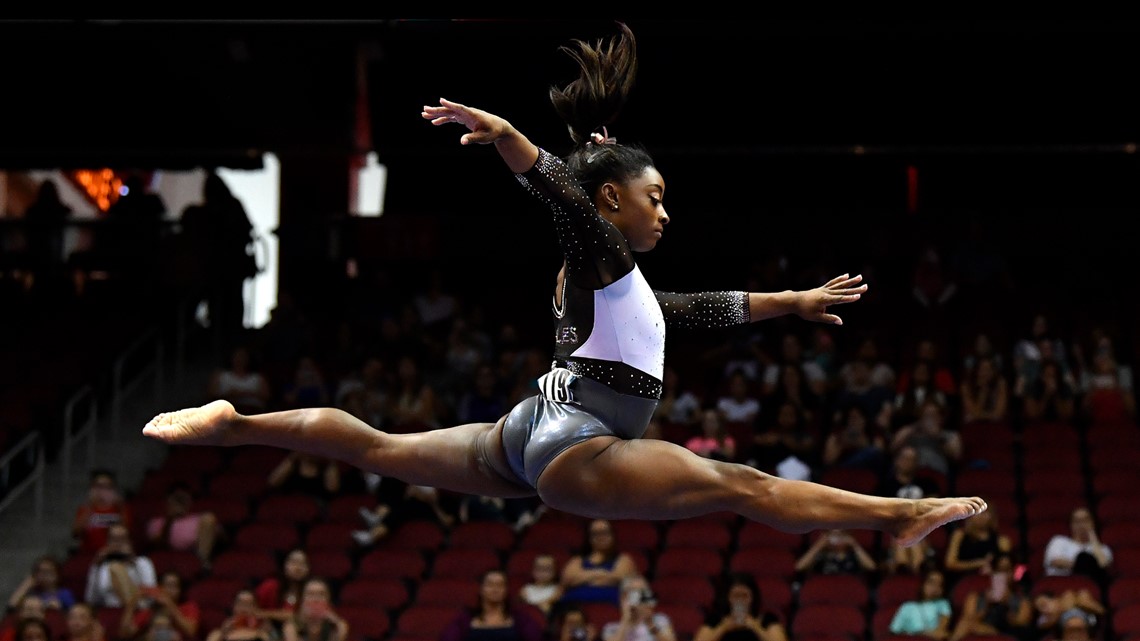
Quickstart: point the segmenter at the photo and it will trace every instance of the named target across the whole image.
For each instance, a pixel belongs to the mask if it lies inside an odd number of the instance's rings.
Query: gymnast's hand
[[[795,302],[795,313],[805,320],[842,325],[841,317],[827,312],[827,306],[858,301],[867,288],[866,284],[858,285],[863,280],[861,275],[850,277],[845,274],[832,279],[822,286],[814,289],[799,292]]]
[[[431,121],[433,125],[440,125],[454,122],[465,126],[471,131],[461,137],[460,143],[464,145],[473,144],[487,144],[492,143],[513,131],[511,124],[502,118],[479,109],[468,107],[464,105],[440,98],[440,107],[424,106],[421,116]]]

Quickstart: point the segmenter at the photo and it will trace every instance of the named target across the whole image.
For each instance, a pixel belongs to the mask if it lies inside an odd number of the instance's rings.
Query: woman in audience
[[[952,614],[950,602],[945,596],[944,577],[940,570],[928,570],[924,576],[919,593],[915,599],[904,602],[899,607],[891,621],[889,629],[892,634],[911,635],[923,635],[940,641],[949,638]]]
[[[267,578],[258,584],[254,592],[258,607],[262,615],[279,626],[291,618],[301,599],[304,584],[310,577],[310,567],[307,554],[303,549],[294,549],[288,553],[284,560],[280,575]]]
[[[259,615],[256,598],[253,592],[247,589],[239,592],[235,597],[230,616],[223,621],[220,627],[210,632],[205,641],[273,641],[278,638],[276,633],[270,621]]]
[[[282,637],[284,641],[346,641],[349,633],[349,624],[336,613],[332,606],[331,590],[323,579],[310,578],[304,582],[300,601],[292,616],[285,620],[282,629]]]
[[[8,602],[8,609],[16,608],[26,595],[33,595],[39,598],[45,609],[65,611],[75,602],[75,598],[69,588],[59,586],[60,566],[54,556],[46,555],[38,558],[34,563],[29,574],[20,584],[12,594]]]
[[[787,641],[788,636],[780,614],[764,608],[760,591],[753,576],[747,573],[733,573],[728,578],[705,622],[694,635],[694,641]]]
[[[632,557],[618,549],[612,525],[608,520],[596,519],[588,523],[586,545],[580,554],[573,556],[565,565],[561,573],[561,582],[564,589],[562,600],[569,603],[584,602],[602,602],[617,605],[619,601],[619,584],[624,577],[638,574],[638,569]]]
[[[541,641],[543,633],[541,623],[524,611],[513,607],[509,601],[507,575],[502,570],[489,570],[481,576],[478,603],[473,610],[462,612],[454,618],[441,635],[439,641]]]

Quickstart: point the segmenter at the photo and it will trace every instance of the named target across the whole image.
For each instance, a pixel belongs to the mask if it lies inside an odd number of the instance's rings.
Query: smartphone
[[[990,599],[996,601],[1003,599],[1006,595],[1008,588],[1008,581],[1009,577],[1003,572],[998,572],[991,575],[990,589],[989,594]]]
[[[1019,564],[1014,567],[1013,573],[1013,577],[1012,577],[1014,581],[1021,581],[1025,574],[1027,570],[1027,566],[1024,564]]]
[[[746,603],[733,603],[732,609],[734,620],[738,623],[744,623],[748,615]]]
[[[627,599],[628,603],[632,606],[640,605],[641,601],[642,594],[640,590],[633,590],[628,594]]]

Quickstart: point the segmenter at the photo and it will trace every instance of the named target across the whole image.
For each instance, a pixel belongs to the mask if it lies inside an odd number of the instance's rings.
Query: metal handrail
[[[64,408],[63,439],[61,450],[63,488],[70,489],[73,451],[82,441],[86,443],[86,469],[93,468],[95,459],[95,431],[97,423],[97,403],[93,389],[90,385],[84,385],[69,399]],[[77,409],[86,408],[86,416],[76,430],[76,419]]]
[[[145,378],[147,374],[151,373],[155,403],[160,402],[163,388],[164,370],[164,349],[159,331],[151,329],[123,351],[115,361],[112,370],[112,413],[111,438],[117,438],[118,430],[122,420],[122,406],[124,401]],[[127,361],[144,347],[152,342],[154,346],[154,356],[131,380],[123,380]]]
[[[0,502],[0,512],[2,512],[30,487],[34,486],[34,516],[37,524],[42,524],[44,508],[44,484],[45,454],[38,433],[32,432],[27,435],[6,453],[0,456],[0,486],[6,485],[11,476],[13,463],[21,454],[35,460],[31,470],[27,477],[14,486]]]

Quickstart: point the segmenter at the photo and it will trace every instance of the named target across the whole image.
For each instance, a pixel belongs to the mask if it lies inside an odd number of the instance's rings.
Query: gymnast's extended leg
[[[615,437],[597,437],[570,447],[553,460],[538,479],[539,497],[552,508],[596,518],[621,519],[683,519],[719,511],[731,511],[786,532],[803,532],[819,529],[873,529],[890,533],[904,546],[913,545],[939,526],[984,511],[987,506],[981,498],[949,498],[912,500],[864,495],[815,483],[777,478],[745,465],[721,462],[701,457],[676,444],[656,439],[623,440]]]
[[[535,490],[513,482],[500,443],[501,423],[480,423],[409,434],[390,434],[375,429],[347,412],[332,408],[306,408],[252,415],[240,415],[227,401],[215,401],[201,407],[160,414],[144,427],[143,434],[173,444],[230,446],[245,445],[264,445],[304,452],[344,462],[364,470],[399,479],[407,483],[478,495],[511,498],[534,496]]]

